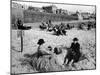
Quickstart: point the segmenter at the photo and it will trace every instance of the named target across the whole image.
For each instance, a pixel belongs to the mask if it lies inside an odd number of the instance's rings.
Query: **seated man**
[[[67,64],[69,64],[73,59],[73,63],[78,62],[81,55],[80,50],[80,44],[78,43],[78,39],[76,38],[74,38],[70,48],[72,50],[68,51],[68,53],[65,58],[64,61],[64,65],[66,61],[66,57],[68,60]]]
[[[54,33],[54,35],[55,33],[58,37],[60,34],[59,26],[57,25],[55,25],[54,29],[53,27]]]
[[[48,22],[48,29],[46,30],[51,31],[53,30],[53,25],[50,19]]]
[[[23,23],[21,19],[19,17],[16,21],[17,29],[23,29]]]

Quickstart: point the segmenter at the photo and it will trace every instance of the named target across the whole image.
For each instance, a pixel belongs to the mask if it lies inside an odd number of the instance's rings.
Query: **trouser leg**
[[[67,64],[69,64],[70,63],[72,59],[70,58],[69,57]]]
[[[67,55],[64,59],[64,65],[66,63]]]
[[[76,53],[78,54],[74,56],[74,60],[73,63],[78,62],[80,57],[80,53]]]

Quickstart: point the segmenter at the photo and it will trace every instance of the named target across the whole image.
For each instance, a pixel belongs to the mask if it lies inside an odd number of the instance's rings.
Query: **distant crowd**
[[[69,30],[76,27],[78,30],[91,30],[92,28],[96,28],[96,24],[97,23],[88,21],[88,23],[79,23],[75,26],[74,24],[67,23],[67,24],[62,22],[59,24],[54,25],[51,21],[52,20],[50,20],[46,22],[42,22],[40,26],[38,27],[42,30],[46,30],[51,32],[52,30],[54,33],[54,34],[59,36],[60,35],[66,35],[66,30]]]

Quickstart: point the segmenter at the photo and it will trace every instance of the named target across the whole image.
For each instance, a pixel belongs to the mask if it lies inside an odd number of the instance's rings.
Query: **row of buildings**
[[[55,5],[46,6],[39,8],[40,7],[35,7],[31,6],[23,5],[13,2],[12,3],[12,8],[14,8],[22,10],[29,10],[37,12],[43,12],[47,13],[60,14],[69,14],[67,10],[62,9],[58,9]]]
[[[28,9],[28,6],[19,4],[20,3],[13,2],[12,3],[11,7],[14,8],[22,10],[24,10]]]
[[[12,8],[16,8],[20,10],[27,10],[36,12],[47,13],[58,14],[65,15],[69,15],[76,16],[76,14],[79,18],[80,19],[86,18],[87,19],[91,16],[95,16],[95,14],[91,13],[93,14],[91,14],[87,12],[81,12],[77,11],[75,12],[71,12],[67,10],[63,9],[58,9],[57,6],[53,5],[48,6],[44,6],[40,8],[38,7],[29,6],[23,5],[13,2],[12,3]]]
[[[46,6],[41,8],[35,7],[29,7],[28,10],[31,10],[39,12],[43,12],[48,13],[56,14],[69,15],[76,16],[76,14],[79,18],[80,19],[89,19],[91,17],[95,16],[95,13],[91,13],[93,14],[86,12],[78,12],[80,11],[73,12],[63,9],[59,9],[54,5],[49,5],[51,6]]]
[[[30,5],[28,9],[31,10],[41,12],[51,13],[56,14],[68,14],[68,11],[63,9],[58,9],[55,5],[52,5],[48,6],[43,6],[42,8],[34,7],[30,7]]]

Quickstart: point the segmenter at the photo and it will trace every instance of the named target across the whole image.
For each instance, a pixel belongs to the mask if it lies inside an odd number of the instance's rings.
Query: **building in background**
[[[78,20],[83,20],[83,17],[79,11],[76,11],[77,17],[78,15]]]
[[[63,9],[57,9],[56,12],[56,14],[63,14],[68,15],[68,11]]]
[[[12,14],[11,15],[12,18],[10,19],[12,19],[11,22],[13,25],[17,19],[20,18],[22,21],[24,16],[23,13],[23,11],[27,9],[28,7],[29,6],[19,4],[19,3],[12,2],[11,11]]]
[[[52,13],[56,14],[57,7],[55,5],[51,5],[49,6],[41,7],[48,13]]]
[[[22,5],[18,3],[12,2],[12,6],[10,7],[18,9],[22,10],[20,9],[24,10],[28,9],[28,6],[26,5]]]
[[[44,12],[44,10],[42,8],[29,6],[28,9],[29,10],[36,12]]]
[[[85,19],[89,19],[91,15],[90,13],[86,12],[82,12],[80,13],[84,20]]]

